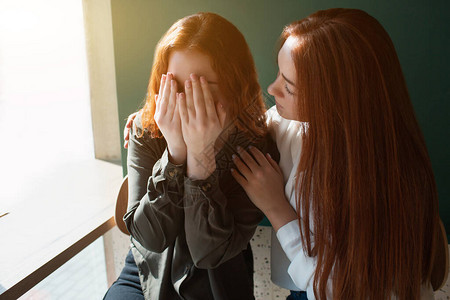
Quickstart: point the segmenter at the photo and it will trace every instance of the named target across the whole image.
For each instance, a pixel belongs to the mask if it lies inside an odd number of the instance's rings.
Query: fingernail
[[[236,154],[233,154],[232,157],[233,161],[234,160],[237,158]]]
[[[206,79],[202,76],[201,75],[200,80],[202,84],[206,84]]]
[[[182,91],[180,94],[179,92],[179,97],[180,99],[184,99],[184,94]]]
[[[272,158],[270,154],[268,152],[267,155],[269,158]]]
[[[166,79],[166,75],[164,73],[162,76],[162,80],[165,80]]]
[[[186,80],[185,84],[186,88],[191,88],[192,84],[190,80]]]
[[[238,146],[237,145],[237,150],[239,153],[242,149],[242,147]]]
[[[235,171],[232,167],[231,169],[231,173],[234,173]]]
[[[191,75],[190,73],[190,77],[192,81],[197,81],[198,79],[197,75],[196,75],[192,73]]]
[[[249,150],[253,149],[253,146],[251,145],[249,146],[248,147]]]

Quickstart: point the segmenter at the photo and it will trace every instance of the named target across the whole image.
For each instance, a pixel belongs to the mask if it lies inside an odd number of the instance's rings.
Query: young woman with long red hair
[[[296,127],[301,138],[296,148],[301,150],[298,165],[293,165],[294,196],[286,200],[283,173],[290,173],[281,169],[273,159],[254,148],[239,151],[234,161],[239,172],[233,170],[233,175],[246,191],[250,198],[266,215],[277,232],[277,237],[290,262],[288,272],[297,287],[305,291],[302,299],[394,299],[433,299],[430,283],[432,258],[436,245],[435,234],[438,224],[438,206],[436,186],[424,139],[415,116],[395,48],[389,36],[378,21],[363,11],[352,9],[331,9],[317,12],[306,18],[287,25],[281,36],[281,47],[278,54],[279,74],[268,90],[275,97],[277,110],[281,117],[299,122]],[[282,160],[286,150],[279,146]]]
[[[236,27],[222,17],[212,13],[200,13],[180,19],[170,28],[157,44],[145,106],[137,115],[129,135],[128,156],[127,162],[129,191],[128,210],[123,219],[131,236],[132,248],[126,259],[126,264],[118,279],[107,292],[104,299],[230,299],[253,299],[253,258],[249,242],[263,216],[231,175],[232,156],[237,146],[246,147],[251,146],[279,155],[275,145],[267,133],[264,114],[264,105],[252,57],[245,39]]]

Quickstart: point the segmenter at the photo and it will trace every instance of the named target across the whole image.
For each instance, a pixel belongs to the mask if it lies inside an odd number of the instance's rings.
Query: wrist
[[[186,158],[187,156],[186,151],[186,147],[181,146],[175,147],[168,145],[167,148],[168,148],[169,160],[172,163],[176,165],[182,164],[186,162]]]
[[[212,153],[208,152],[198,154],[198,153],[187,152],[187,176],[192,179],[203,180],[207,178],[214,172],[216,168],[216,164],[215,160],[214,149]]]
[[[196,157],[206,157],[214,158],[215,156],[215,152],[214,143],[208,143],[206,144],[198,145],[185,146],[187,147],[187,151],[191,156]]]
[[[269,220],[275,232],[280,228],[292,221],[297,219],[297,213],[287,200],[283,198],[283,201],[280,201],[275,205],[267,209],[263,210],[263,212]]]

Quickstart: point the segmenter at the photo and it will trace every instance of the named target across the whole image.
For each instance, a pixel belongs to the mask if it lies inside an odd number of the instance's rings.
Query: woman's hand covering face
[[[181,122],[179,112],[179,105],[177,99],[177,83],[172,74],[170,73],[162,76],[160,87],[159,94],[155,96],[156,108],[154,118],[155,121],[166,140],[171,162],[179,164],[186,162],[186,145],[183,138],[181,127]]]
[[[215,153],[214,146],[225,125],[226,113],[225,109],[219,102],[215,103],[207,81],[203,76],[199,78],[196,74],[191,74],[190,79],[185,81],[185,93],[178,94],[179,111],[181,122],[182,133],[187,148],[188,176],[196,178],[205,178],[213,172],[215,168]]]

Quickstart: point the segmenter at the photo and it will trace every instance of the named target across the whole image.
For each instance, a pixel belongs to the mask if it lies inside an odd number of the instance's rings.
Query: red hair
[[[282,44],[289,37],[297,38],[298,44],[291,54],[296,65],[299,109],[308,117],[308,130],[304,138],[301,157],[297,172],[297,211],[305,253],[318,259],[314,281],[314,290],[317,298],[325,300],[327,280],[331,277],[333,299],[389,299],[392,294],[401,299],[419,299],[422,284],[429,284],[438,218],[438,202],[434,177],[424,139],[415,116],[399,61],[390,37],[377,20],[363,11],[352,9],[330,9],[317,12],[302,20],[292,23],[286,27],[281,36]],[[314,219],[310,229],[310,216]]]
[[[155,96],[158,92],[162,75],[167,72],[170,54],[174,51],[181,50],[197,50],[210,57],[212,69],[217,73],[219,80],[219,87],[229,101],[229,113],[238,129],[246,133],[252,138],[260,138],[266,133],[265,116],[265,109],[252,55],[243,35],[235,26],[224,18],[214,13],[205,13],[201,12],[181,19],[174,23],[161,39],[156,47],[146,100],[143,110],[143,127],[149,130],[152,137],[162,137],[154,120],[155,106]]]

